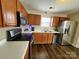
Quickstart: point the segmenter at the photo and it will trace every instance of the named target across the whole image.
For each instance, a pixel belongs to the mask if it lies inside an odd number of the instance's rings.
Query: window
[[[44,17],[42,17],[41,20],[41,26],[48,26],[48,28],[51,24],[51,22],[50,18]]]

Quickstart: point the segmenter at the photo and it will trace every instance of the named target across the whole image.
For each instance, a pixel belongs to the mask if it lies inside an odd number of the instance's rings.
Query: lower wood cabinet
[[[33,37],[35,45],[36,44],[41,44],[42,40],[42,33],[33,33]]]
[[[36,44],[51,44],[52,42],[52,36],[53,38],[52,33],[33,33],[33,37],[35,45]]]
[[[24,57],[24,59],[29,59],[29,46]]]
[[[53,39],[53,34],[51,33],[47,33],[47,43],[50,44],[52,43]]]

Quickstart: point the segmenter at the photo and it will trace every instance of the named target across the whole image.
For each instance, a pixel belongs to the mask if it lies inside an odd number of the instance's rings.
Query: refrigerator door
[[[72,39],[75,31],[76,23],[77,22],[69,21],[64,21],[63,34],[62,41],[63,45],[67,45],[69,44],[67,43],[72,44],[73,40]],[[64,42],[65,42],[65,43],[64,44]]]
[[[58,28],[58,31],[63,34],[65,34],[64,31],[65,33],[65,29],[68,27],[68,23],[67,25],[68,21],[65,21],[61,23]]]

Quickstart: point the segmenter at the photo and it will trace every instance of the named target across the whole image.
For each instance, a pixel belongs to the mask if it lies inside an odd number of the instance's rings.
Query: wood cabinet
[[[23,18],[24,16],[27,20],[28,14],[24,7],[22,7],[22,12],[21,12],[23,16]]]
[[[53,27],[57,27],[59,23],[59,17],[55,16],[53,18],[52,16],[52,21],[53,21],[52,25]]]
[[[10,27],[17,26],[17,11],[21,12],[19,13],[22,14],[22,18],[23,16],[26,20],[28,18],[28,14],[24,7],[23,6],[20,2],[19,0],[0,0],[0,27],[3,27],[1,26],[5,27],[12,26]]]
[[[29,14],[28,19],[28,24],[33,24],[33,26],[35,21],[34,20],[34,16],[31,14]]]
[[[47,44],[48,43],[47,38],[48,40],[48,36],[47,33],[42,33],[41,42],[43,44]]]
[[[0,27],[2,27],[2,15],[1,8],[1,4],[0,5]],[[1,0],[0,2],[1,3]]]
[[[33,37],[35,45],[36,44],[41,44],[42,40],[42,33],[33,33]]]
[[[2,27],[2,20],[1,9],[0,12],[0,27]]]
[[[21,8],[21,12],[22,16],[23,17],[27,19],[28,17],[28,13],[22,4],[20,3]]]
[[[62,21],[69,20],[69,18],[68,17],[64,17],[54,16],[51,18],[52,24],[53,27],[57,27]]]
[[[47,33],[47,43],[50,44],[52,43],[53,38],[53,34],[51,33]]]
[[[24,59],[29,59],[29,46],[24,57]]]
[[[19,0],[17,0],[17,11],[19,11],[23,18],[24,17],[26,20],[28,17],[28,13],[24,7]]]
[[[19,0],[17,0],[17,12],[18,10],[21,14],[22,8],[21,9],[22,6]]]
[[[69,17],[59,17],[60,23],[63,21],[68,20],[69,20]]]
[[[35,21],[34,24],[36,25],[40,25],[41,21],[41,15],[35,15],[35,19],[34,17]]]
[[[35,45],[36,44],[51,44],[52,40],[52,33],[33,33],[33,37]]]
[[[29,14],[28,19],[28,23],[34,25],[40,25],[41,21],[41,15],[31,14]]]
[[[1,0],[2,11],[3,19],[3,26],[16,26],[17,25],[16,14],[16,0]]]

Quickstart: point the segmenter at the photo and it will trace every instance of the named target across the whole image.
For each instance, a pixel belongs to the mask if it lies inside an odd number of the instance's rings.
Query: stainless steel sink
[[[40,31],[43,32],[51,32],[53,31],[45,30]]]

